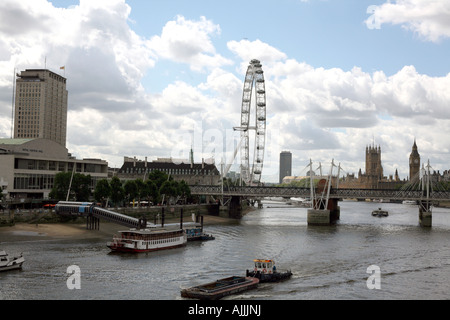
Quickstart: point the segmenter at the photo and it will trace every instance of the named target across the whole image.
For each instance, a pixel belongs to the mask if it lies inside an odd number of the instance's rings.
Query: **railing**
[[[266,187],[260,186],[224,187],[222,192],[222,186],[204,185],[190,186],[191,194],[196,195],[212,195],[258,197],[310,197],[310,188],[288,187]],[[426,197],[422,191],[382,189],[338,189],[332,188],[330,194],[330,198],[355,198],[364,199],[368,198],[373,199],[385,199],[414,200],[425,199]],[[450,200],[450,191],[434,191],[430,193],[429,200]]]

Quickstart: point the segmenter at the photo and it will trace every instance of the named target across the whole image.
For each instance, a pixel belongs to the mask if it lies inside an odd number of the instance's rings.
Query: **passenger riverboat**
[[[25,259],[24,259],[22,254],[19,256],[11,258],[9,256],[4,250],[0,251],[0,271],[4,271],[18,269],[22,268],[22,264],[24,263]]]
[[[190,298],[204,300],[217,300],[223,297],[256,288],[258,286],[259,280],[258,278],[251,277],[231,276],[231,277],[220,279],[213,282],[181,290],[181,296],[186,298]]]
[[[183,229],[169,229],[156,227],[158,228],[142,229],[132,229],[125,231],[119,231],[119,235],[115,235],[112,241],[107,243],[107,245],[113,252],[147,252],[181,247],[187,244],[187,236]]]
[[[372,211],[372,216],[383,217],[387,217],[388,215],[388,211],[384,210],[381,209],[381,208],[377,208],[379,209]]]
[[[270,259],[254,259],[254,269],[250,271],[246,269],[246,277],[254,277],[258,278],[262,282],[276,282],[288,279],[292,276],[292,272],[289,270],[283,272],[279,272],[276,268],[274,260]]]

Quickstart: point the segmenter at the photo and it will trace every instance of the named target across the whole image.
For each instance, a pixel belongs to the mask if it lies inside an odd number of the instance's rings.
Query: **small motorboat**
[[[372,211],[372,216],[383,217],[387,217],[388,215],[388,211],[384,210],[381,209],[381,208],[377,208],[379,209]]]
[[[235,276],[231,276],[231,277],[220,279],[213,282],[181,290],[181,296],[187,298],[199,299],[204,300],[217,300],[222,298],[222,297],[242,292],[248,290],[253,289],[257,287],[260,279],[249,277]]]
[[[276,268],[274,260],[270,259],[254,259],[254,268],[252,271],[246,270],[246,277],[254,277],[258,278],[262,282],[276,282],[288,279],[292,276],[292,272],[290,270],[282,272],[279,272]]]
[[[9,256],[5,251],[0,251],[0,271],[4,271],[18,269],[22,268],[22,264],[24,263],[25,259],[24,259],[22,254],[19,256],[11,258]]]

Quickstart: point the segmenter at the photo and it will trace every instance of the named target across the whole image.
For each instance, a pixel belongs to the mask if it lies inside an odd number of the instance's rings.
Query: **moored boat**
[[[209,234],[204,233],[203,228],[203,216],[201,216],[201,223],[195,223],[193,227],[186,227],[185,230],[187,237],[187,241],[196,241],[201,240],[199,241],[208,240],[213,240],[216,238],[215,237]],[[193,214],[193,219],[194,223],[196,221],[194,215]]]
[[[276,282],[288,279],[292,276],[292,272],[290,270],[279,272],[276,268],[274,259],[254,259],[254,269],[250,271],[246,269],[246,277],[254,277],[258,278],[262,282]]]
[[[217,300],[222,298],[222,297],[242,292],[248,290],[256,288],[259,282],[259,278],[247,277],[235,276],[231,276],[231,277],[220,279],[213,282],[181,290],[181,296],[187,298],[199,299],[204,300]]]
[[[389,216],[388,215],[388,211],[384,210],[383,210],[380,208],[376,209],[378,210],[373,210],[372,212],[372,216],[385,217]]]
[[[147,252],[175,248],[186,245],[187,237],[183,229],[167,229],[163,227],[159,228],[141,229],[132,229],[125,231],[119,231],[119,235],[115,235],[112,241],[107,243],[107,245],[113,252]]]
[[[0,251],[0,271],[4,271],[18,269],[22,268],[22,264],[24,263],[25,259],[24,259],[22,254],[19,256],[11,258],[9,256],[5,251]]]
[[[199,227],[194,227],[192,228],[186,228],[185,230],[187,237],[187,241],[195,241],[202,240],[200,241],[207,240],[213,240],[216,238],[215,237],[209,234],[207,234],[203,232],[203,228]]]

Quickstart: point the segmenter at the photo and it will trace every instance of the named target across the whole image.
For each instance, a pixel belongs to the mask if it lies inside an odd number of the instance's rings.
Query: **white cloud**
[[[365,22],[369,25],[375,23],[380,26],[384,23],[388,23],[396,25],[400,25],[404,28],[412,31],[428,41],[437,42],[444,38],[450,37],[450,2],[446,0],[397,0],[393,2],[389,1],[379,6],[376,6],[372,16]]]
[[[150,40],[150,45],[160,57],[177,62],[186,63],[190,65],[191,69],[198,71],[208,68],[219,67],[223,65],[228,65],[233,63],[229,60],[217,54],[211,39],[212,36],[220,34],[220,27],[202,16],[199,21],[186,20],[184,17],[179,15],[176,20],[167,22],[162,31],[161,35],[155,35]]]

